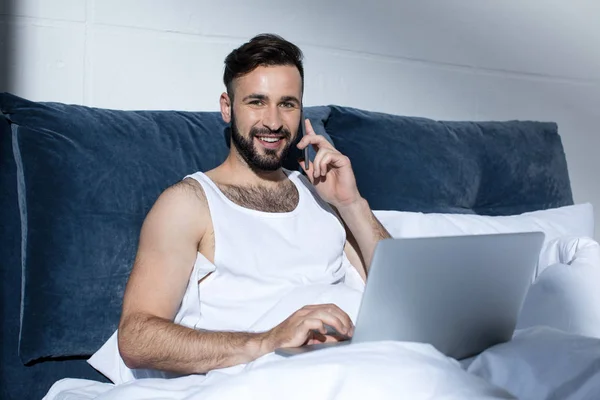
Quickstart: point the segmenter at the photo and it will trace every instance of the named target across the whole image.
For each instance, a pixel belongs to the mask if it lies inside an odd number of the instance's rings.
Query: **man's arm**
[[[125,292],[118,336],[120,354],[129,368],[147,368],[171,371],[185,374],[206,372],[211,369],[228,366],[249,361],[259,355],[260,342],[257,335],[239,333],[201,332],[172,323],[185,292],[209,216],[203,192],[194,182],[180,182],[167,190],[160,196],[145,220],[141,231],[138,252]]]
[[[315,148],[316,154],[313,160],[309,162],[308,168],[305,167],[304,162],[300,162],[301,167],[322,198],[335,208],[344,222],[348,239],[344,249],[349,260],[357,269],[362,278],[366,279],[376,245],[379,240],[392,237],[390,235],[373,214],[367,202],[359,193],[350,160],[337,149],[321,135],[316,134],[309,120],[305,120],[306,135],[298,142],[297,146],[301,151],[311,144]]]
[[[359,273],[365,280],[370,267],[376,245],[381,239],[390,238],[392,237],[375,216],[364,198],[360,198],[357,202],[336,209],[343,221],[347,232],[347,243],[344,249],[349,260],[357,269],[362,268],[362,274],[359,269]]]
[[[280,347],[297,347],[313,339],[316,332],[325,333],[324,323],[334,326],[339,333],[352,335],[352,324],[347,314],[333,305],[308,306],[298,311],[269,332],[259,333],[198,331],[174,323],[173,320],[182,301],[194,264],[199,246],[207,226],[210,216],[204,193],[197,183],[184,181],[165,191],[159,198],[145,220],[142,228],[137,256],[125,291],[122,314],[118,334],[119,351],[126,365],[130,368],[155,369],[176,372],[183,374],[200,373],[251,361]],[[335,339],[324,335],[321,340],[330,341]]]
[[[130,317],[126,324],[122,324],[119,333],[119,349],[126,364],[129,368],[142,368],[176,372],[182,374],[205,373],[211,370],[249,362],[259,357],[261,348],[258,334],[239,332],[196,331],[174,323],[170,320],[148,315],[138,314]],[[128,344],[128,338],[133,339]],[[128,332],[123,335],[121,331]],[[127,342],[127,348],[123,348]]]

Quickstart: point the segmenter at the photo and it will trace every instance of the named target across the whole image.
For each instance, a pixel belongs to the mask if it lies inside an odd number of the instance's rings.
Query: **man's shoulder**
[[[204,233],[206,228],[210,222],[210,216],[207,203],[202,186],[191,178],[185,178],[170,186],[162,192],[154,204],[146,217],[146,221],[152,221],[149,225],[160,231],[164,230],[172,232],[192,232],[200,239]]]
[[[193,195],[199,199],[200,201],[205,202],[206,200],[206,196],[203,188],[201,184],[197,180],[190,176],[189,176],[176,183],[171,187],[175,190],[180,191],[187,195]]]
[[[202,201],[206,201],[206,196],[202,187],[202,186],[198,180],[193,178],[191,175],[187,176],[178,182],[169,187],[167,190],[170,190],[179,193],[184,196],[188,196],[192,195],[196,197]]]
[[[178,205],[183,206],[184,204],[188,204],[197,206],[199,202],[203,205],[207,204],[206,196],[202,185],[195,179],[189,176],[188,176],[167,188],[162,193],[159,200],[170,203],[172,205]]]

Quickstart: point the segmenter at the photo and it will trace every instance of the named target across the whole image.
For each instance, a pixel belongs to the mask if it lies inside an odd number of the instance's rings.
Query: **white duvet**
[[[382,342],[358,344],[318,351],[286,359],[273,354],[265,356],[245,366],[210,373],[206,376],[196,375],[172,379],[142,379],[119,385],[72,379],[65,379],[56,383],[44,399],[62,400],[87,399],[107,400],[168,399],[376,399],[557,399],[600,399],[600,340],[566,333],[548,328],[531,328],[518,334],[513,341],[487,350],[467,365],[462,366],[457,362],[444,356],[428,345],[416,343]]]
[[[460,363],[443,355],[427,344],[399,342],[381,342],[357,344],[313,352],[287,359],[271,353],[249,364],[211,372],[206,375],[194,375],[172,379],[142,379],[118,385],[75,379],[64,379],[55,383],[44,398],[48,400],[115,399],[331,399],[528,399],[600,399],[600,246],[590,239],[568,238],[548,245],[553,246],[547,260],[549,266],[540,271],[537,280],[531,287],[520,318],[517,331],[512,341],[492,347],[474,358]]]
[[[324,350],[286,359],[272,354],[268,355],[249,364],[244,368],[210,373],[205,377],[196,375],[168,380],[146,379],[115,386],[80,380],[65,380],[56,384],[48,394],[47,399],[219,399],[388,399],[410,398],[415,400],[436,398],[453,399],[506,399],[512,397],[502,390],[487,383],[482,379],[463,371],[458,363],[443,356],[428,345],[411,343],[381,342],[352,345]]]

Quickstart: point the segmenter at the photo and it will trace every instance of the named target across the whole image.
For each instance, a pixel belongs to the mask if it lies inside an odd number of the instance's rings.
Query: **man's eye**
[[[259,100],[253,100],[249,102],[249,104],[254,105],[260,105],[261,103],[261,101]]]
[[[281,104],[283,106],[281,107],[288,108],[293,108],[294,106],[294,104],[289,102],[285,102]]]

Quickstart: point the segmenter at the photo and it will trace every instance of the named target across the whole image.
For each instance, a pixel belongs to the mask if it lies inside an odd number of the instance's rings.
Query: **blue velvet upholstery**
[[[474,213],[488,215],[507,215],[573,204],[572,196],[564,152],[556,124],[526,121],[488,122],[443,122],[423,118],[405,117],[333,106],[325,127],[337,149],[351,159],[360,191],[374,209],[453,213]]]
[[[53,104],[34,104],[20,103],[8,111],[19,153],[15,153],[16,164],[22,166],[22,184],[19,188],[24,200],[26,224],[23,313],[20,346],[20,356],[25,363],[43,357],[90,354],[110,336],[117,326],[122,294],[135,254],[139,231],[144,218],[154,201],[163,190],[193,171],[213,168],[226,157],[227,147],[224,132],[225,126],[218,113],[193,114],[181,113],[123,112]]]
[[[68,376],[74,376],[102,381],[109,381],[91,367],[82,359],[63,359],[59,361],[49,361],[31,366],[24,366],[18,355],[21,301],[21,237],[19,209],[16,199],[17,194],[16,169],[12,152],[11,130],[7,120],[0,117],[0,277],[2,288],[0,292],[2,322],[0,332],[0,400],[41,399],[53,382]]]
[[[98,349],[117,326],[124,286],[132,265],[142,220],[160,192],[189,173],[212,168],[221,162],[227,153],[227,133],[218,113],[155,112],[106,110],[52,103],[35,103],[5,93],[0,95],[0,152],[0,252],[3,316],[0,385],[2,398],[41,398],[53,382],[63,377],[100,378],[82,359]],[[387,209],[504,214],[571,204],[572,200],[564,156],[555,125],[534,123],[440,123],[424,119],[395,117],[332,106],[305,109],[317,132],[324,135],[351,158],[361,191],[374,209]],[[298,152],[293,152],[285,167],[296,169]],[[17,197],[21,196],[23,235]],[[25,257],[21,261],[21,238]]]

